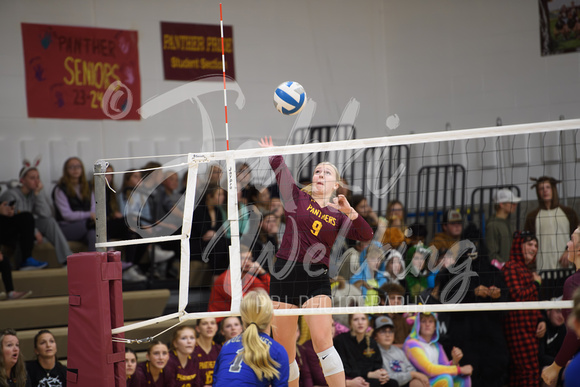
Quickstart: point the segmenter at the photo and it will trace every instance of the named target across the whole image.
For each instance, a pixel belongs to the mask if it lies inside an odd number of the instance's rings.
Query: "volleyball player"
[[[214,387],[229,386],[233,384],[247,386],[287,386],[289,371],[288,356],[283,346],[271,339],[266,332],[270,331],[273,314],[273,306],[268,295],[265,290],[260,289],[248,292],[241,302],[240,311],[245,331],[224,344],[216,362],[214,372]]]
[[[311,184],[302,190],[298,188],[289,170],[281,156],[271,156],[270,164],[275,173],[286,216],[286,228],[274,267],[270,267],[271,277],[271,285],[270,294],[275,308],[281,309],[298,308],[326,308],[332,306],[330,284],[328,272],[332,247],[339,233],[352,240],[371,240],[373,236],[372,229],[352,207],[343,195],[335,196],[335,192],[340,185],[341,180],[337,168],[330,163],[324,162],[316,166]],[[329,386],[345,386],[344,368],[339,355],[334,347],[331,331],[332,317],[328,315],[304,315],[311,333],[313,346],[319,358],[324,374]],[[296,355],[295,333],[297,328],[298,316],[282,316],[273,318],[273,338],[283,345],[289,355],[290,367],[289,385],[293,387],[298,386],[299,378],[299,370],[295,359]],[[272,137],[260,139],[260,147],[273,147]]]
[[[195,329],[191,326],[184,325],[177,328],[173,334],[171,344],[171,350],[169,354],[169,359],[165,369],[168,379],[173,381],[173,387],[189,387],[197,385],[199,378],[199,363],[192,356],[196,344]]]
[[[173,382],[169,379],[164,371],[169,358],[169,351],[167,345],[163,342],[159,340],[155,340],[149,345],[146,356],[147,362],[139,363],[137,371],[138,372],[144,375],[145,383],[144,381],[143,386],[159,387],[173,386]]]

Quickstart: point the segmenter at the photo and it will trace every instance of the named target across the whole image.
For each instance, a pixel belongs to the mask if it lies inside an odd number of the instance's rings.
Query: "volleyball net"
[[[185,185],[184,192],[156,223],[144,223],[139,215],[127,217],[127,224],[140,238],[112,241],[107,239],[106,218],[107,175],[125,175],[128,171],[105,172],[108,165],[123,159],[98,160],[95,164],[95,195],[97,203],[97,249],[114,249],[133,245],[166,242],[179,243],[179,299],[177,312],[150,320],[113,329],[114,334],[173,319],[181,321],[201,318],[237,315],[246,284],[242,281],[243,255],[248,252],[267,270],[276,250],[276,237],[268,239],[268,231],[261,228],[265,219],[273,215],[277,224],[269,234],[279,232],[280,222],[272,198],[277,197],[275,177],[267,158],[274,155],[282,155],[299,185],[308,184],[315,166],[321,161],[329,161],[336,165],[343,178],[342,191],[358,202],[362,198],[379,218],[373,244],[381,246],[382,251],[377,271],[386,272],[384,261],[395,256],[388,250],[397,250],[402,258],[402,266],[395,275],[401,280],[410,275],[412,260],[405,262],[413,236],[408,227],[424,240],[423,250],[430,250],[423,269],[435,271],[444,267],[443,251],[429,246],[432,238],[443,230],[443,223],[450,210],[456,211],[463,226],[460,241],[448,251],[449,271],[460,276],[462,281],[450,281],[447,303],[432,304],[408,297],[396,306],[374,281],[357,287],[352,277],[365,268],[365,246],[339,237],[332,250],[329,274],[333,280],[334,308],[275,310],[276,315],[475,311],[494,310],[554,309],[570,307],[572,302],[552,300],[560,294],[563,281],[575,270],[573,266],[563,267],[559,261],[566,248],[557,238],[557,245],[538,246],[540,253],[535,269],[543,278],[539,302],[502,302],[466,303],[460,293],[470,291],[469,284],[479,276],[470,266],[477,253],[481,256],[485,246],[487,226],[495,211],[494,197],[499,189],[507,189],[522,200],[507,220],[514,230],[524,230],[527,215],[539,207],[539,201],[531,178],[552,177],[557,181],[559,204],[576,210],[580,205],[576,199],[578,188],[576,178],[580,156],[580,119],[419,134],[357,139],[354,126],[343,126],[308,128],[294,132],[287,145],[259,149],[257,138],[254,147],[249,149],[143,157],[158,160],[162,166],[139,171],[148,175],[130,192],[125,192],[128,201],[137,201],[137,195],[151,196],[168,175],[177,173]],[[230,310],[188,313],[190,280],[201,275],[211,279],[205,285],[209,286],[216,269],[214,252],[222,243],[226,244],[226,265],[231,274],[227,286],[231,301]],[[191,232],[204,228],[195,223],[194,211],[218,185],[226,192],[223,226],[204,241],[204,248],[198,256],[192,256],[190,239],[203,237]],[[403,205],[405,215],[399,228],[405,237],[394,247],[385,246],[385,231],[397,225],[387,214],[388,204],[397,200]],[[362,287],[375,293],[383,301],[369,306]],[[345,252],[358,250],[358,261],[351,267]],[[467,264],[460,268],[453,266],[464,253],[471,254]],[[248,199],[246,187],[253,187],[255,196],[266,195],[264,199]],[[571,223],[566,231],[557,230],[559,235],[571,233],[578,225]],[[142,201],[138,211],[146,211],[146,201]],[[542,229],[543,236],[557,232]],[[246,200],[252,205],[241,205]]]

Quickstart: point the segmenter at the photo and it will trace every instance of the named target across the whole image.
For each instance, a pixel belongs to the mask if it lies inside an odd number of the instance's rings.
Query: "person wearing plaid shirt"
[[[539,339],[545,334],[546,324],[539,310],[516,310],[509,311],[504,322],[505,335],[510,355],[510,368],[509,383],[510,387],[523,386],[528,387],[539,386],[540,379],[538,353]],[[538,249],[538,242],[536,236],[528,232],[516,232],[511,246],[510,259],[502,269],[508,289],[511,301],[539,301],[539,288],[541,284],[541,277],[529,268],[535,261]]]

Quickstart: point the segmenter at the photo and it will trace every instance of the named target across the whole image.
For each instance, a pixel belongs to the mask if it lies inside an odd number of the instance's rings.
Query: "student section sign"
[[[219,25],[194,24],[184,23],[161,22],[162,53],[163,57],[164,73],[165,80],[174,80],[191,81],[207,76],[223,74],[221,33]],[[235,70],[233,54],[233,26],[224,26],[224,50],[226,75],[235,79]]]
[[[137,31],[22,23],[22,31],[24,55],[28,117],[86,119],[113,119],[136,120],[140,118],[137,111],[141,103],[141,93],[138,51],[138,38]]]

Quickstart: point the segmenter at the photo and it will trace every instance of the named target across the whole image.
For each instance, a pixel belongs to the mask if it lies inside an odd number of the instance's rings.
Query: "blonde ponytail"
[[[273,305],[267,293],[262,289],[258,289],[250,292],[243,298],[240,309],[242,319],[245,329],[242,335],[243,350],[237,356],[243,356],[243,360],[255,373],[259,380],[267,379],[271,380],[280,376],[278,368],[280,364],[271,358],[269,351],[270,345],[261,339],[259,333],[266,330],[270,324],[273,314]]]

